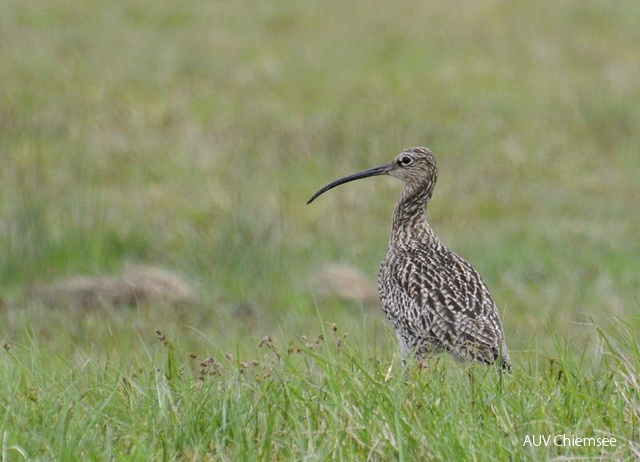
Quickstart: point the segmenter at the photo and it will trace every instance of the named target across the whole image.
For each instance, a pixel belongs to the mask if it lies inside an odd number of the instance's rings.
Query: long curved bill
[[[356,180],[369,177],[387,174],[393,167],[393,163],[388,163],[383,165],[363,171],[341,178],[330,183],[325,186],[314,194],[307,202],[308,205],[319,196],[329,190],[340,185]]]

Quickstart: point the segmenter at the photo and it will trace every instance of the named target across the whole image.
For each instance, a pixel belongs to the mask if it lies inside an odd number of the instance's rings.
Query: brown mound
[[[331,263],[322,268],[317,276],[317,286],[320,293],[325,294],[334,295],[346,299],[358,301],[368,304],[377,305],[379,301],[377,287],[375,283],[365,274],[355,267],[343,264]]]
[[[151,266],[134,266],[124,271],[121,275],[92,277],[86,276],[77,276],[42,285],[35,285],[29,290],[28,298],[55,307],[71,306],[87,309],[95,308],[101,305],[128,306],[134,306],[141,303],[150,303],[158,301],[173,303],[182,303],[190,300],[193,292],[189,284],[175,274],[167,270]]]

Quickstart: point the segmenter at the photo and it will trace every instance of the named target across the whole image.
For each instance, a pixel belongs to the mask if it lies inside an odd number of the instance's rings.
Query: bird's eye
[[[412,158],[408,156],[405,156],[400,159],[400,163],[405,166],[410,165],[413,161],[413,159]]]

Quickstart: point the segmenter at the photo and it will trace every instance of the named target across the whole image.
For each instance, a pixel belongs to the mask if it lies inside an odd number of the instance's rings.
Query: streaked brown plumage
[[[380,267],[378,281],[378,290],[384,313],[396,330],[403,357],[413,353],[420,358],[432,352],[447,351],[464,360],[476,360],[488,364],[498,363],[509,370],[508,354],[498,310],[482,278],[472,266],[447,248],[434,233],[426,220],[426,206],[432,195],[437,177],[437,163],[431,151],[423,146],[404,150],[389,163],[342,178],[327,185],[310,198],[309,203],[325,192],[337,186],[358,179],[385,174],[404,180],[404,187],[394,211],[391,236],[387,253]]]

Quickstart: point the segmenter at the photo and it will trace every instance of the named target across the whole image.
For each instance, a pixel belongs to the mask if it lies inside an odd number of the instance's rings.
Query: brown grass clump
[[[368,276],[358,269],[350,265],[335,263],[330,263],[323,267],[316,276],[316,285],[320,293],[326,295],[333,295],[342,298],[361,302],[370,305],[376,305],[379,303],[377,287],[376,283]]]
[[[93,309],[102,305],[123,306],[133,306],[161,301],[178,304],[191,300],[193,291],[189,284],[177,275],[167,270],[152,266],[132,266],[116,276],[76,276],[46,284],[39,284],[32,286],[28,292],[28,298],[53,307],[72,307],[86,309]]]

